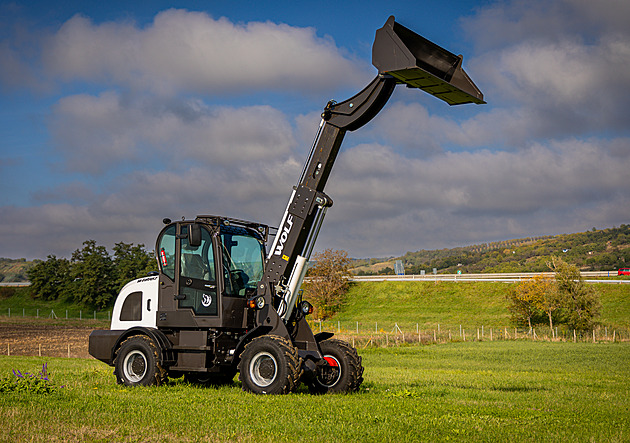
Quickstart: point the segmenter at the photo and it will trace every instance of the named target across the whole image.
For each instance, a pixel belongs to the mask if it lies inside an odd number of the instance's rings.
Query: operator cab
[[[265,258],[265,243],[268,233],[268,226],[238,220],[212,216],[199,216],[193,221],[169,222],[157,238],[156,248],[160,269],[158,327],[213,327],[246,328],[246,299],[255,295],[258,283],[263,277]]]

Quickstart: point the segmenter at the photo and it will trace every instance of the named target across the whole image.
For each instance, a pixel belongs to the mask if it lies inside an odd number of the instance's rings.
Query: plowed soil
[[[70,322],[65,324],[59,321],[48,321],[44,319],[8,320],[0,319],[0,355],[44,356],[55,357],[92,358],[88,352],[88,337],[92,330],[108,328],[101,323],[90,324],[77,324]]]

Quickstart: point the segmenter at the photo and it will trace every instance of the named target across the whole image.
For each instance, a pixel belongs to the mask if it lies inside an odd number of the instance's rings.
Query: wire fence
[[[7,310],[0,314],[0,317],[11,318],[41,318],[75,320],[102,320],[111,321],[111,311],[83,310],[61,310],[37,308],[7,308]]]
[[[332,332],[336,336],[352,343],[357,348],[398,346],[409,344],[424,344],[479,341],[526,340],[576,342],[615,342],[630,341],[630,328],[610,328],[606,326],[599,326],[591,330],[577,330],[564,327],[556,327],[552,329],[548,327],[522,328],[512,326],[498,327],[491,327],[485,326],[473,327],[461,325],[446,325],[436,324],[432,329],[418,323],[414,325],[392,322],[376,322],[369,323],[357,321],[316,321],[309,322],[314,333],[325,332]]]
[[[406,346],[419,344],[424,345],[459,342],[488,342],[504,340],[531,340],[535,341],[609,343],[630,341],[630,328],[600,326],[588,331],[568,329],[562,326],[551,329],[547,327],[522,328],[511,326],[506,327],[434,324],[430,325],[417,323],[388,321],[310,320],[310,325],[314,333],[331,332],[338,338],[345,340],[360,350],[368,348]],[[6,319],[21,318],[41,318],[44,322],[8,322],[0,326],[0,355],[20,355],[89,358],[88,347],[88,335],[95,325],[92,321],[96,320],[107,321],[111,320],[111,311],[62,311],[58,313],[52,309],[9,309],[2,317]],[[78,325],[75,321],[70,321],[64,326],[66,320],[86,320]]]

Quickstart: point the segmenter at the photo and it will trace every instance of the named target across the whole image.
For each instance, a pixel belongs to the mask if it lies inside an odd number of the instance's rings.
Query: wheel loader
[[[287,394],[303,382],[312,393],[347,393],[357,391],[363,380],[363,365],[356,349],[327,332],[313,333],[307,321],[314,308],[302,298],[300,289],[324,216],[333,203],[324,190],[346,131],[356,131],[374,118],[385,105],[397,85],[421,89],[451,105],[484,103],[482,94],[462,68],[462,56],[455,55],[399,24],[392,15],[376,33],[372,51],[373,65],[379,70],[374,79],[356,95],[342,102],[329,101],[323,109],[321,123],[299,179],[293,189],[278,228],[273,228],[261,223],[214,215],[201,215],[189,220],[173,221],[164,218],[164,227],[157,237],[155,252],[160,272],[129,282],[115,300],[110,330],[94,330],[89,337],[89,351],[92,356],[114,367],[116,382],[130,386],[160,385],[171,378],[183,377],[191,383],[208,384],[231,383],[238,372],[243,391],[259,394]]]

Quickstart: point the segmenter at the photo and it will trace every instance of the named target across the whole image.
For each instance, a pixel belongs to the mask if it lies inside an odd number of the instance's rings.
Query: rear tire
[[[362,374],[364,369],[361,363],[362,361],[355,348],[343,341],[335,339],[329,339],[319,343],[323,356],[335,365],[328,364],[318,369],[316,377],[309,384],[309,391],[314,394],[341,393],[357,392],[363,380]]]
[[[301,364],[297,350],[290,341],[282,337],[273,335],[266,335],[254,339],[244,348],[239,365],[240,377],[243,391],[259,394],[286,394],[294,390],[298,383],[301,375]]]
[[[143,386],[162,385],[167,379],[166,373],[159,364],[159,349],[155,344],[152,339],[147,336],[141,335],[137,335],[128,338],[123,341],[116,354],[114,361],[116,379],[119,384],[123,384],[127,386]]]

